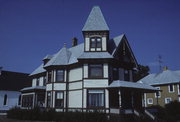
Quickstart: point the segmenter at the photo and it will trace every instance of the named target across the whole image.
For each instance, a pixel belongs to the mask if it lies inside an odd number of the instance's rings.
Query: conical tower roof
[[[91,11],[85,24],[82,30],[83,31],[109,31],[109,28],[106,22],[99,6],[94,6]]]

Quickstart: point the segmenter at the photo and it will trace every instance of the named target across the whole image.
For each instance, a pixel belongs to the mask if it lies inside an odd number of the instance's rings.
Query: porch
[[[144,113],[145,111],[144,93],[151,93],[159,91],[155,88],[146,84],[140,83],[131,82],[127,81],[121,81],[117,80],[119,81],[114,81],[110,84],[108,88],[109,88],[109,104],[110,108],[109,113],[116,114],[137,114]]]

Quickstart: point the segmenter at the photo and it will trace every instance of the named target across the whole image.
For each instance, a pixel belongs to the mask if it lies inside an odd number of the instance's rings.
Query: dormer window
[[[102,38],[100,37],[91,37],[90,40],[90,47],[91,51],[101,51],[102,49]]]

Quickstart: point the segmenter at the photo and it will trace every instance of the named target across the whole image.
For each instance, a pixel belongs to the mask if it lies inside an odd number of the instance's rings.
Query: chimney
[[[75,36],[72,40],[72,47],[76,46],[78,44],[78,40]]]
[[[0,74],[1,76],[2,72],[3,67],[0,67]]]
[[[168,67],[166,66],[163,68],[163,72],[164,71],[168,70]]]

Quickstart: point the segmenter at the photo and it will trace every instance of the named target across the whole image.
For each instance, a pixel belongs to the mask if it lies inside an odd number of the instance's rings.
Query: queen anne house
[[[136,83],[133,79],[133,75],[136,69],[138,69],[138,64],[125,35],[123,34],[116,37],[110,39],[109,34],[110,32],[99,6],[93,7],[87,20],[82,30],[82,32],[84,39],[84,43],[78,44],[76,38],[73,39],[73,43],[71,48],[67,48],[66,45],[55,54],[53,55],[48,55],[43,59],[43,63],[29,75],[33,78],[31,87],[24,88],[21,90],[22,94],[22,108],[31,108],[37,106],[49,108],[54,108],[58,111],[76,111],[74,110],[84,111],[99,110],[108,113],[132,112],[134,108],[135,109],[140,109],[144,104],[142,98],[144,93],[153,92],[158,90],[151,86],[141,83]]]

